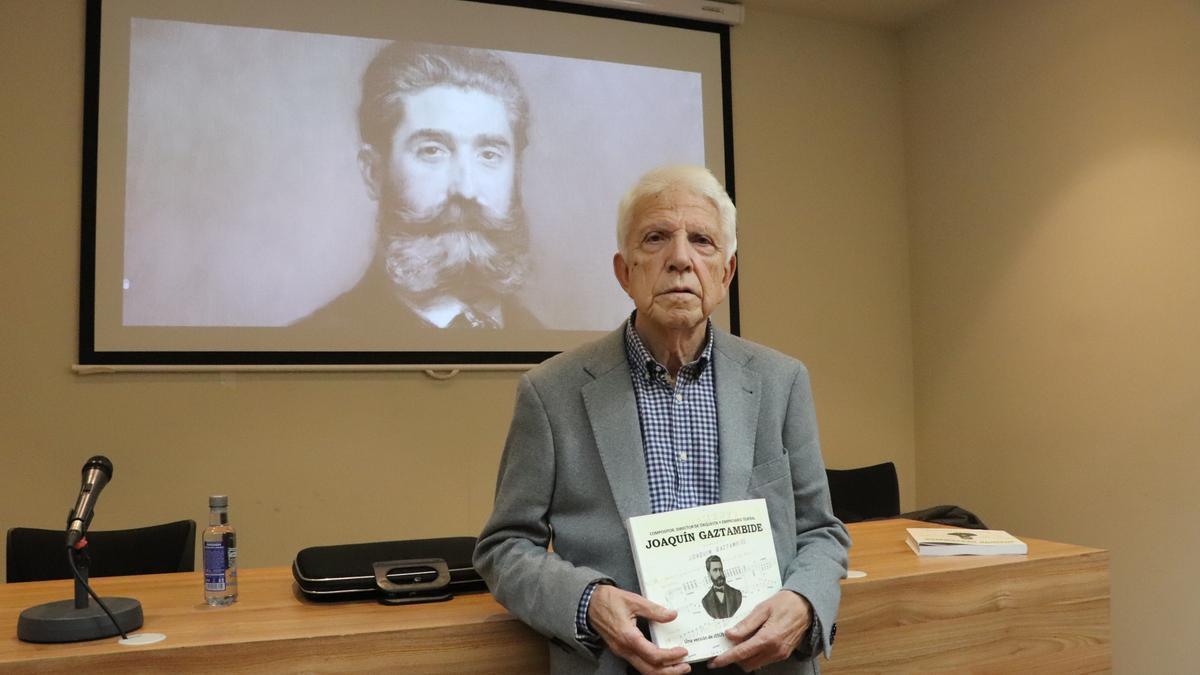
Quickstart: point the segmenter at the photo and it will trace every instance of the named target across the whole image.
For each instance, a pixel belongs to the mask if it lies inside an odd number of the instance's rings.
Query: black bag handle
[[[383,593],[379,601],[385,604],[401,604],[442,600],[447,600],[453,595],[448,592],[442,595],[414,595],[447,587],[450,581],[450,573],[446,560],[438,558],[410,559],[377,562],[373,563],[376,587]],[[388,579],[388,573],[398,570],[402,571],[413,568],[424,568],[414,574],[418,580],[410,583],[399,584]],[[434,579],[427,581],[419,581],[431,569],[435,574]]]

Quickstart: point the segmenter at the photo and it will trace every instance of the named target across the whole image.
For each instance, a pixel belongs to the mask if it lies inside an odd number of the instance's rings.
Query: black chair
[[[123,530],[89,531],[87,537],[90,559],[89,576],[94,577],[194,571],[196,523],[190,519],[147,527]],[[8,530],[6,548],[7,562],[6,579],[7,583],[74,578],[67,560],[64,530],[55,530],[17,527]]]
[[[898,479],[894,462],[885,463],[853,469],[826,469],[834,514],[842,521],[848,523],[880,518],[890,518],[900,516],[900,504]]]

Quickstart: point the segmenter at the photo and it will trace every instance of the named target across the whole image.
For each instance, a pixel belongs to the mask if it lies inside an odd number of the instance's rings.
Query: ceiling
[[[895,29],[902,28],[923,14],[950,3],[955,0],[739,0],[749,10],[760,9],[820,18],[832,19],[873,25]]]

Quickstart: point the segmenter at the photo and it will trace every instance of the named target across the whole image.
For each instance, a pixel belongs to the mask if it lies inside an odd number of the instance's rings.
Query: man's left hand
[[[788,590],[782,590],[755,607],[747,617],[731,628],[725,631],[725,635],[736,645],[710,661],[709,666],[715,668],[735,663],[745,671],[751,671],[788,658],[803,639],[812,622],[812,607],[803,596]]]

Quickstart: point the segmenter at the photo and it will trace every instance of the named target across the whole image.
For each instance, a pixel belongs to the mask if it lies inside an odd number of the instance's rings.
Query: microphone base
[[[21,612],[18,622],[18,638],[23,641],[41,643],[61,643],[86,641],[115,636],[120,634],[107,614],[94,602],[81,609],[77,609],[73,600],[61,600],[28,608]],[[133,598],[110,597],[102,598],[113,614],[121,628],[127,633],[143,627],[143,613],[141,603]]]

